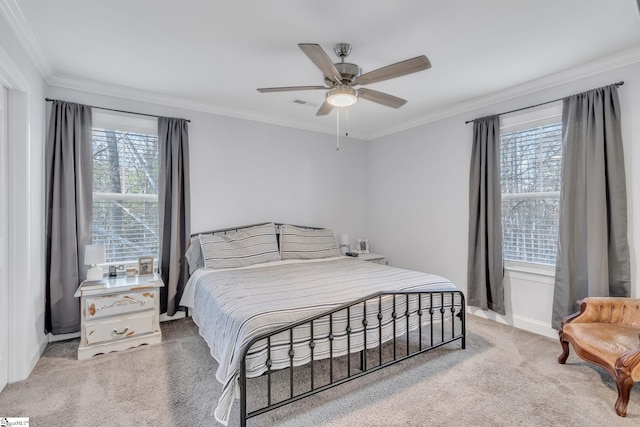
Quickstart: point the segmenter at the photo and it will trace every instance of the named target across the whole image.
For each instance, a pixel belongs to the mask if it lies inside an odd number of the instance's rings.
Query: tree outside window
[[[142,256],[158,257],[158,139],[156,135],[111,129],[93,128],[93,244],[104,244],[107,252],[107,262],[123,262],[136,260]]]

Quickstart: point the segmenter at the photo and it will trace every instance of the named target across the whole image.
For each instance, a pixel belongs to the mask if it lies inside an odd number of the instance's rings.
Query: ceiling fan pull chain
[[[339,113],[340,109],[338,107],[336,110],[336,151],[339,151]]]

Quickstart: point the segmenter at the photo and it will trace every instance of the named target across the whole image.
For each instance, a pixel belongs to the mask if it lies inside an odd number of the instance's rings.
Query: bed
[[[459,340],[465,348],[465,296],[449,281],[439,276],[385,266],[339,255],[332,230],[269,223],[215,231],[194,236],[187,255],[191,273],[180,304],[190,309],[193,319],[219,365],[215,378],[224,385],[215,413],[216,420],[226,425],[235,399],[239,396],[241,425],[245,426],[248,419],[437,347]],[[260,391],[251,396],[247,384],[250,378]]]

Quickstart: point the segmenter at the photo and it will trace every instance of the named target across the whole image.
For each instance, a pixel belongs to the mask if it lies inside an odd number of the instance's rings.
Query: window
[[[562,143],[561,104],[553,104],[553,106],[502,119],[501,128],[501,178],[503,241],[503,257],[505,261],[516,261],[540,264],[555,265],[557,249]]]
[[[105,245],[107,263],[117,263],[137,260],[141,256],[149,256],[158,257],[159,236],[158,215],[158,153],[157,120],[135,116],[94,110],[93,115],[93,219],[92,227],[93,243]]]

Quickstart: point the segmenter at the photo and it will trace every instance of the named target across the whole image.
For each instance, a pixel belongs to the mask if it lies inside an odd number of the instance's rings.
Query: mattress
[[[215,412],[216,419],[226,425],[238,387],[239,368],[243,349],[255,337],[381,291],[456,291],[456,287],[448,280],[436,275],[390,267],[346,257],[338,257],[316,260],[298,260],[278,261],[225,270],[197,270],[187,284],[180,304],[192,309],[193,319],[219,365],[215,376],[223,385],[223,391]],[[417,310],[419,302],[417,296],[407,299],[384,295],[382,299],[352,308],[348,315],[345,309],[332,316],[331,327],[327,319],[314,321],[314,360],[359,351],[365,347],[371,348],[379,342],[388,340],[418,326],[418,316],[410,317],[408,326],[405,317],[393,320],[392,312],[405,313],[407,303],[413,311]],[[271,337],[269,356],[265,339],[257,342],[248,350],[246,371],[249,378],[261,375],[266,369],[266,359],[270,357],[271,369],[290,367],[290,339],[288,332]],[[310,325],[305,325],[293,330],[294,367],[305,364],[311,360],[310,339]],[[332,354],[329,350],[329,327],[336,335],[332,342]],[[352,329],[348,341],[345,332],[348,325]],[[379,310],[383,312],[382,321],[378,321]],[[366,330],[362,321],[367,318]],[[442,298],[438,293],[433,298]]]

